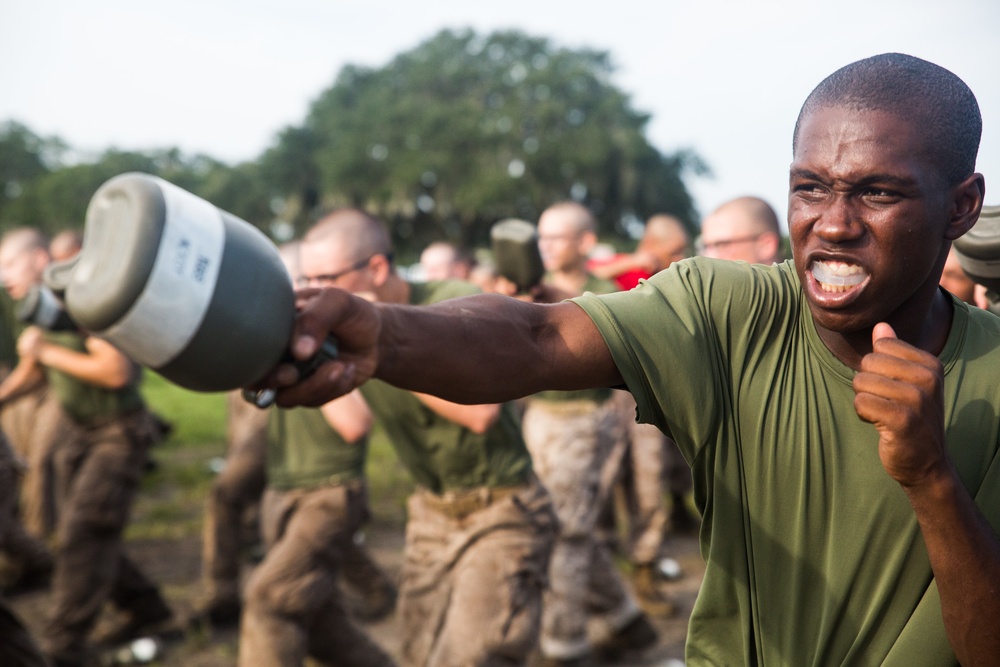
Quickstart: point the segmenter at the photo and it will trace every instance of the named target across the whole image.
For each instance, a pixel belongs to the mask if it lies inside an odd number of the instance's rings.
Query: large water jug
[[[286,353],[295,315],[293,285],[275,246],[259,229],[163,179],[142,173],[128,173],[110,179],[95,192],[87,210],[82,250],[73,260],[50,266],[45,282],[63,298],[68,314],[81,328],[112,343],[132,359],[151,368],[178,385],[200,391],[222,391],[249,385],[263,377]]]

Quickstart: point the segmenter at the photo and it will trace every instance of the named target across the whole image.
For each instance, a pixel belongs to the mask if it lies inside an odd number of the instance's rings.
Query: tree
[[[94,193],[105,182],[115,176],[134,171],[155,175],[195,194],[261,228],[267,230],[274,217],[269,202],[279,193],[266,187],[258,165],[251,162],[232,167],[205,155],[185,156],[177,147],[156,151],[136,152],[109,149],[93,161],[79,163],[48,170],[40,158],[34,163],[31,158],[40,156],[42,151],[23,151],[20,166],[12,166],[9,173],[17,174],[7,183],[16,182],[16,196],[7,198],[0,209],[0,223],[5,228],[24,225],[36,227],[47,233],[84,226],[87,208]],[[0,169],[16,163],[3,158],[8,154],[16,154],[7,144],[7,153],[0,133]],[[18,136],[34,137],[26,128],[18,128]]]
[[[308,222],[310,214],[320,205],[320,171],[317,165],[314,148],[318,145],[318,139],[308,127],[295,128],[290,126],[285,128],[278,136],[275,144],[264,153],[260,160],[261,175],[265,183],[285,194],[288,201],[295,205],[285,217],[302,229]]]
[[[65,145],[60,139],[39,137],[25,126],[14,121],[8,121],[0,125],[0,223],[10,220],[10,224],[17,224],[8,210],[23,194],[32,182],[46,175],[53,169],[58,167],[62,153],[67,149]]]
[[[287,128],[264,159],[266,171],[298,198],[300,225],[316,215],[310,209],[342,205],[360,205],[389,220],[398,244],[419,247],[433,239],[448,238],[471,245],[485,243],[492,222],[512,215],[533,220],[552,201],[571,198],[587,203],[598,216],[605,235],[623,235],[625,220],[667,210],[693,226],[696,213],[681,176],[705,168],[692,151],[663,156],[643,135],[649,116],[631,109],[628,97],[609,83],[613,69],[607,52],[556,48],[545,39],[528,37],[518,32],[498,32],[486,37],[445,30],[378,70],[348,65],[314,102],[302,128]]]
[[[266,185],[259,164],[255,162],[246,162],[231,168],[221,163],[213,163],[192,191],[213,204],[260,228],[266,232],[270,232],[270,225],[274,218],[271,201],[279,195]]]

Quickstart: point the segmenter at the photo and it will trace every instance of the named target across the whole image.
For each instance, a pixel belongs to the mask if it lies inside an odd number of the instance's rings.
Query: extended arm
[[[135,366],[129,359],[108,342],[89,336],[85,342],[86,352],[80,352],[47,342],[42,337],[40,330],[34,327],[28,327],[22,334],[18,342],[18,351],[23,356],[34,357],[40,364],[66,373],[88,383],[107,389],[120,389],[131,381],[135,372]]]
[[[961,482],[945,450],[942,367],[936,357],[896,339],[890,327],[880,323],[874,331],[874,351],[863,359],[861,371],[855,378],[856,409],[860,417],[874,424],[880,433],[879,454],[888,473],[902,486],[912,505],[926,545],[941,598],[944,626],[959,662],[964,665],[993,665],[1000,651],[1000,541]]]
[[[595,325],[582,309],[572,303],[536,305],[497,295],[480,295],[450,300],[429,306],[405,306],[371,303],[338,290],[303,290],[299,302],[300,309],[291,346],[296,357],[307,358],[317,350],[317,342],[329,333],[338,339],[340,356],[300,382],[294,367],[282,365],[263,385],[281,387],[277,400],[280,405],[319,405],[375,376],[399,387],[466,404],[499,403],[546,389],[571,389],[619,385],[622,380],[609,351]]]

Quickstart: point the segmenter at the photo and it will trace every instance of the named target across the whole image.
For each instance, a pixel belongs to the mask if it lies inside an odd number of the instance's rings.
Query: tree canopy
[[[313,209],[341,205],[363,206],[390,221],[399,242],[422,244],[435,238],[449,238],[470,244],[483,242],[491,222],[510,215],[534,220],[549,203],[570,198],[586,203],[599,216],[604,234],[622,235],[625,221],[666,210],[693,224],[696,213],[681,177],[705,168],[691,151],[663,156],[643,135],[650,116],[632,109],[628,97],[610,83],[613,68],[606,52],[557,48],[546,39],[529,37],[517,32],[499,32],[488,36],[445,30],[379,69],[348,66],[314,102],[302,127],[287,129],[263,159],[268,173],[283,174],[283,189],[300,194],[299,213],[307,218]]]
[[[0,126],[0,230],[19,226],[33,226],[51,234],[63,229],[82,227],[90,198],[102,183],[119,174],[136,171],[157,175],[212,202],[216,205],[258,225],[266,224],[270,219],[270,194],[255,162],[232,167],[204,155],[186,156],[177,149],[143,152],[127,151],[111,148],[95,158],[68,163],[65,156],[71,151],[60,139],[39,137],[19,123],[9,122]]]
[[[632,108],[629,97],[612,84],[613,65],[607,52],[556,47],[548,40],[512,31],[481,35],[474,32],[444,30],[378,69],[348,65],[313,102],[301,125],[286,126],[259,159],[232,167],[205,155],[186,156],[176,149],[133,153],[112,148],[92,160],[70,162],[68,147],[57,138],[41,138],[19,123],[0,124],[0,225],[29,224],[47,231],[82,225],[88,200],[101,183],[120,172],[136,170],[159,175],[272,233],[281,228],[300,232],[326,210],[343,204],[363,207],[387,220],[402,253],[413,255],[431,240],[448,239],[471,246],[486,244],[490,225],[504,217],[520,217],[533,221],[548,204],[570,198],[585,204],[598,216],[604,238],[624,238],[628,224],[658,212],[672,212],[693,228],[697,217],[682,177],[707,170],[689,149],[665,155],[650,144],[644,133],[650,116]]]

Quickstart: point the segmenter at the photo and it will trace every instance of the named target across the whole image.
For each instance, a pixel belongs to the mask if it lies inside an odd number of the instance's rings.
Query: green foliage
[[[0,205],[7,199],[15,197],[22,184],[48,173],[57,163],[65,145],[57,139],[45,139],[37,136],[22,124],[12,121],[0,124],[0,185],[3,189]]]
[[[270,201],[275,194],[266,187],[258,166],[253,162],[232,167],[203,155],[185,156],[177,149],[147,152],[134,152],[109,149],[94,161],[60,166],[51,170],[44,167],[47,153],[53,153],[52,145],[60,145],[56,140],[45,142],[14,124],[5,134],[0,130],[0,177],[8,173],[6,189],[0,191],[0,227],[34,226],[51,235],[62,229],[83,227],[88,204],[95,191],[106,181],[119,174],[135,171],[157,175],[260,227],[266,227],[271,221]]]
[[[348,204],[367,208],[390,223],[399,256],[412,257],[429,241],[445,238],[471,246],[487,245],[489,227],[500,218],[515,216],[534,221],[542,209],[557,200],[577,199],[597,213],[605,239],[623,238],[629,222],[660,212],[674,213],[694,228],[695,211],[682,177],[707,170],[691,150],[664,155],[645,139],[649,115],[633,108],[629,97],[612,83],[614,69],[608,52],[557,47],[548,40],[510,31],[481,35],[474,32],[444,30],[378,69],[345,65],[329,88],[319,94],[302,123],[284,128],[256,161],[230,166],[204,155],[187,156],[175,148],[142,152],[110,149],[93,159],[66,162],[73,155],[59,138],[41,138],[16,122],[0,124],[0,230],[27,224],[51,233],[67,227],[81,228],[92,193],[107,179],[129,170],[156,174],[269,232],[277,221],[301,232],[329,207]]]
[[[287,128],[264,159],[266,171],[280,179],[284,191],[299,194],[298,225],[311,221],[314,193],[322,193],[320,206],[355,205],[374,211],[390,222],[398,245],[421,247],[432,239],[449,238],[471,245],[485,243],[490,225],[502,217],[517,216],[533,220],[546,205],[570,197],[586,202],[599,216],[606,234],[621,236],[625,219],[668,210],[693,225],[696,213],[681,179],[685,172],[705,169],[691,151],[664,157],[643,136],[649,116],[631,109],[629,98],[610,83],[612,69],[608,53],[556,48],[544,39],[528,37],[518,32],[498,32],[484,38],[473,33],[444,31],[378,70],[352,66],[343,68],[333,86],[323,92],[313,104],[303,128]],[[295,163],[294,169],[282,173],[280,164]]]

